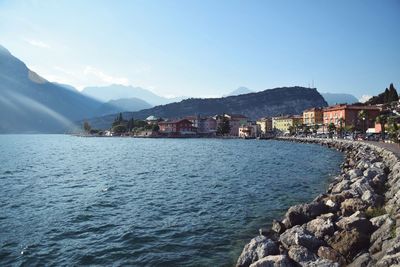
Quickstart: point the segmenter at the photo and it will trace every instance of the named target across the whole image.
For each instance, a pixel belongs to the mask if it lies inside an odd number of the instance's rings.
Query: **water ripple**
[[[315,193],[323,191],[329,177],[337,172],[342,158],[342,154],[317,146],[269,141],[189,139],[76,138],[62,135],[0,135],[1,186],[0,191],[0,265],[53,266],[72,266],[87,265],[110,266],[231,266],[246,242],[263,226],[274,218],[280,216],[289,205],[312,199]]]

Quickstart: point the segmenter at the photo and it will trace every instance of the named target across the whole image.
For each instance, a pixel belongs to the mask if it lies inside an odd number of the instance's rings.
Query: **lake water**
[[[71,265],[132,266],[232,266],[246,243],[258,233],[258,229],[275,218],[279,218],[290,205],[311,200],[318,194],[324,191],[330,177],[338,172],[343,156],[338,152],[315,145],[259,140],[173,139],[95,138],[82,138],[63,135],[0,135],[0,265],[50,266]]]

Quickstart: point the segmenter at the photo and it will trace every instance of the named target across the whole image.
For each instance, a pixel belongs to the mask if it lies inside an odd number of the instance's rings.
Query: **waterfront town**
[[[220,114],[212,116],[195,115],[178,118],[160,118],[152,115],[143,120],[139,120],[123,118],[122,113],[117,117],[109,130],[99,132],[91,129],[90,125],[84,124],[85,131],[93,134],[107,136],[158,137],[186,138],[193,137],[220,137],[225,138],[266,139],[278,136],[307,136],[351,139],[352,140],[371,140],[375,141],[382,140],[397,142],[400,117],[400,103],[397,96],[393,99],[384,101],[380,104],[338,104],[326,107],[314,107],[304,110],[302,114],[292,115],[284,115],[272,117],[261,117],[255,121],[241,114]]]

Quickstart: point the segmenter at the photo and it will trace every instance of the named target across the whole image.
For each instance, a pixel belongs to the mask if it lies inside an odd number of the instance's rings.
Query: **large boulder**
[[[347,174],[350,180],[355,179],[353,178],[359,177],[363,175],[363,172],[359,169],[352,169],[348,171]]]
[[[248,267],[252,263],[266,256],[279,254],[279,247],[275,242],[268,238],[264,236],[257,236],[250,241],[244,248],[237,262],[236,267]]]
[[[295,267],[296,265],[285,255],[276,255],[274,256],[268,256],[261,259],[257,261],[250,265],[250,267]]]
[[[370,264],[371,260],[370,254],[368,253],[364,253],[362,254],[356,258],[348,265],[346,266],[351,267],[366,267]]]
[[[369,249],[370,253],[373,254],[377,252],[382,250],[382,245],[384,241],[391,239],[393,234],[392,235],[393,228],[395,225],[395,221],[389,217],[385,219],[385,221],[376,231],[372,233],[370,240],[372,245]]]
[[[369,243],[369,238],[367,234],[362,233],[355,229],[351,230],[352,231],[344,230],[339,232],[333,236],[328,240],[328,244],[335,250],[345,257],[348,262],[352,262],[351,261],[356,254],[363,250],[368,249]]]
[[[358,198],[348,198],[350,199],[345,199],[341,204],[341,211],[343,215],[344,216],[348,216],[352,214],[357,211],[363,211],[367,208],[367,204],[365,202]]]
[[[324,213],[328,212],[329,208],[329,207],[325,205],[326,204],[321,201],[322,202],[314,202],[316,201],[306,204],[301,204],[293,206],[288,210],[284,217],[284,220],[282,221],[286,228],[289,228],[294,226],[303,224],[316,217]]]
[[[352,215],[348,217],[344,217],[337,222],[336,223],[337,226],[342,230],[346,230],[350,231],[353,229],[355,229],[360,232],[365,234],[369,234],[373,231],[373,226],[371,222],[367,219],[358,211]]]
[[[271,229],[278,234],[279,234],[283,233],[286,229],[285,225],[281,222],[276,220],[273,220]]]
[[[332,217],[324,216],[323,215],[318,217],[317,218],[312,220],[306,224],[306,229],[310,232],[314,234],[317,238],[324,238],[325,235],[332,235],[334,232],[335,228],[331,218],[334,217],[332,213]]]
[[[332,190],[330,191],[333,193],[340,193],[350,188],[350,181],[348,180],[342,180],[342,181],[333,186]]]
[[[286,249],[288,249],[293,245],[299,245],[307,248],[311,250],[312,251],[316,251],[320,246],[324,244],[324,242],[315,237],[311,232],[307,231],[304,227],[297,225],[285,231],[279,238],[279,240]]]
[[[383,214],[383,215],[371,218],[370,221],[375,228],[378,228],[382,226],[389,217],[389,214]]]
[[[317,254],[318,256],[318,257],[329,260],[334,262],[338,262],[341,265],[345,265],[346,263],[346,262],[343,256],[335,250],[329,247],[325,246],[321,246],[318,250]]]
[[[298,245],[292,245],[289,250],[288,253],[289,257],[296,262],[301,264],[302,263],[308,262],[310,261],[314,261],[318,258],[317,257],[313,252],[306,248],[302,246]]]

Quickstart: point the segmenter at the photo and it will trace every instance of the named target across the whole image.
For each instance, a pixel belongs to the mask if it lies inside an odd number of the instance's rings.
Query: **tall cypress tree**
[[[388,102],[398,101],[399,99],[398,94],[396,89],[394,87],[392,82],[389,87],[389,91]]]
[[[390,93],[387,87],[384,92],[383,101],[383,103],[388,103],[389,101]]]

